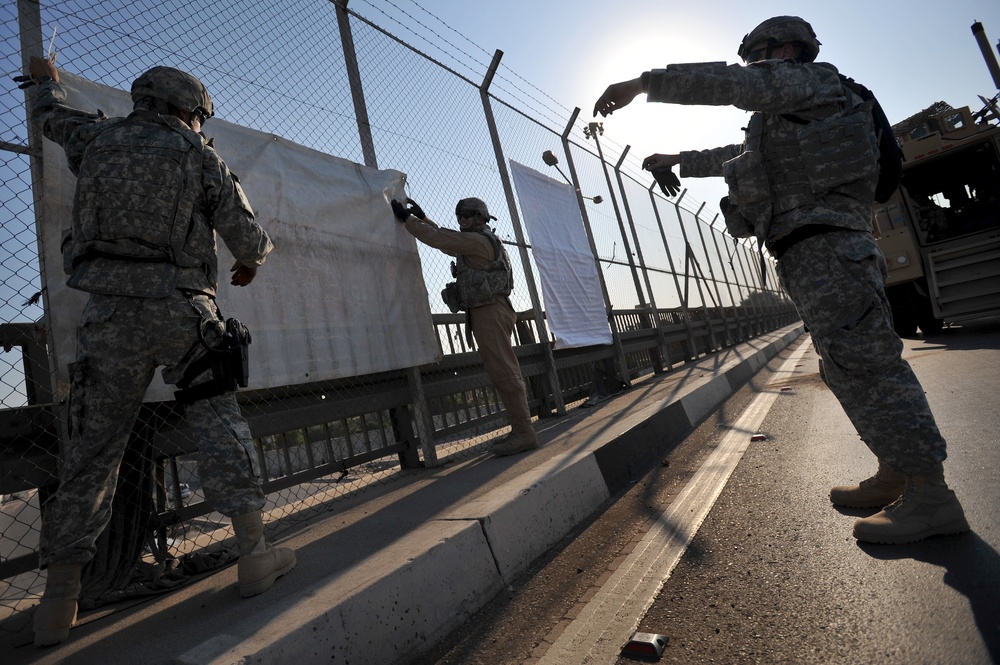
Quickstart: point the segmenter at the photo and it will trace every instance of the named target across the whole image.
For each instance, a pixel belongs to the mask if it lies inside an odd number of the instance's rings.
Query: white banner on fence
[[[239,318],[252,333],[250,389],[299,384],[391,370],[435,362],[441,358],[414,238],[395,222],[388,201],[403,196],[404,175],[398,171],[373,169],[298,145],[277,136],[258,132],[213,118],[205,126],[222,158],[239,177],[259,220],[276,246],[252,284],[243,288],[229,286],[229,269],[235,260],[220,241],[219,246],[220,289],[217,300],[224,316]],[[60,246],[62,229],[69,227],[75,181],[60,147],[46,139],[43,143],[44,175],[40,231],[48,316],[52,331],[60,397],[66,393],[66,365],[76,357],[75,330],[88,295],[65,287]],[[71,106],[87,110],[101,109],[110,116],[125,116],[132,110],[129,94],[67,74],[60,74]],[[158,374],[145,399],[170,400],[174,389],[163,384]]]
[[[539,274],[544,300],[549,331],[556,337],[555,349],[613,343],[595,260],[588,241],[574,188],[510,159],[511,170]]]

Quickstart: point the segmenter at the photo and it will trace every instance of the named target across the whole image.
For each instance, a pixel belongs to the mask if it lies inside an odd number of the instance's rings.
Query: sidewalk
[[[407,472],[404,477],[309,522],[282,542],[296,549],[299,566],[265,594],[241,601],[235,587],[235,565],[163,596],[102,608],[85,614],[65,644],[43,650],[0,644],[3,665],[27,663],[226,665],[230,664],[323,663],[388,664],[416,658],[461,624],[609,498],[646,470],[659,451],[683,436],[804,331],[799,323],[638,383],[625,392],[590,409],[576,409],[564,417],[539,422],[540,451],[498,459],[487,454],[435,468]]]

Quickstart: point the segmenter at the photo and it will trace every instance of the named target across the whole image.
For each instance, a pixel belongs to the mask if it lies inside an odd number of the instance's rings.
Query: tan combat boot
[[[539,448],[536,434],[531,424],[531,414],[525,396],[523,383],[521,379],[515,379],[495,386],[506,409],[511,428],[511,432],[508,437],[493,445],[491,449],[496,456],[506,456]]]
[[[494,445],[491,449],[494,454],[498,456],[505,456],[536,449],[538,448],[537,438],[532,430],[530,437],[524,437],[517,434],[513,434],[505,440]]]
[[[925,474],[905,475],[905,488],[901,497],[873,516],[855,522],[853,536],[860,541],[887,544],[902,544],[918,541],[931,536],[962,533],[970,529],[960,502],[944,481],[943,471],[939,470]]]
[[[277,578],[291,571],[296,565],[295,553],[289,548],[273,548],[264,540],[262,516],[259,510],[231,518],[236,533],[240,557],[238,564],[238,582],[241,596],[245,598],[257,595],[264,592],[272,586]]]
[[[36,647],[51,646],[65,641],[68,637],[70,629],[75,623],[77,615],[77,601],[81,588],[81,578],[82,564],[54,564],[48,566],[45,590],[34,615],[34,643]]]
[[[833,505],[854,508],[861,508],[884,507],[899,498],[903,491],[905,484],[905,479],[903,474],[894,470],[880,459],[878,469],[874,476],[861,481],[858,485],[833,487],[830,492],[830,499]]]

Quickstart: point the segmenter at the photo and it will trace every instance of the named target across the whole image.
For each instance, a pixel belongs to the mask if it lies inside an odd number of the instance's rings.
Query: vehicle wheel
[[[905,284],[887,288],[886,293],[889,300],[893,321],[894,332],[901,337],[912,337],[916,335],[917,329],[917,317],[915,313],[914,293],[911,285]]]
[[[942,331],[944,322],[940,319],[934,318],[932,314],[928,316],[922,317],[918,324],[921,331],[925,336],[929,336],[938,334]]]
[[[897,335],[901,337],[912,337],[916,335],[917,331],[917,322],[910,312],[897,317],[894,314],[894,329]]]
[[[930,299],[926,294],[927,291],[925,283],[921,282],[922,289],[917,287],[913,288],[913,311],[916,312],[916,321],[922,333],[926,336],[934,335],[940,333],[943,327],[943,321],[935,317],[932,303]]]

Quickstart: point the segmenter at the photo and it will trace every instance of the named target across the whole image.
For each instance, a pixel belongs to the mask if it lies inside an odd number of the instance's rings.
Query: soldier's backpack
[[[842,84],[860,97],[862,102],[873,101],[871,113],[879,148],[879,175],[876,186],[874,200],[879,203],[885,203],[897,189],[901,180],[902,152],[896,140],[892,127],[878,101],[870,90],[863,85],[839,73]],[[783,118],[799,124],[808,124],[806,120],[792,114],[782,114]]]
[[[852,79],[841,74],[840,77],[843,84],[860,97],[863,101],[874,100],[874,105],[872,109],[872,116],[879,144],[879,175],[875,192],[875,202],[885,203],[897,189],[900,183],[902,164],[902,153],[897,142],[891,125],[874,95],[868,88]]]

